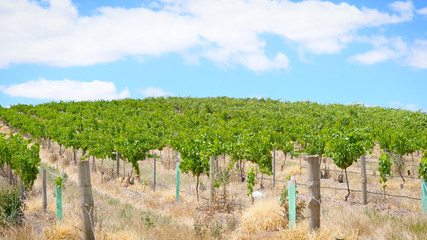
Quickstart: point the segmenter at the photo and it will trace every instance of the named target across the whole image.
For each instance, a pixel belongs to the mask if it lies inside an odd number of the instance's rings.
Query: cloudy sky
[[[427,0],[403,1],[372,0],[322,1],[254,0],[163,0],[156,1],[130,0],[0,0],[0,104],[4,107],[19,103],[35,104],[48,101],[141,98],[152,96],[181,96],[204,97],[210,96],[251,97],[265,97],[293,101],[313,101],[321,103],[363,103],[369,106],[393,107],[411,110],[427,110]]]

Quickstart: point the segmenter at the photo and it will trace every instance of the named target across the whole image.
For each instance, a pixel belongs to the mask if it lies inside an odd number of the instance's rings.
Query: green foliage
[[[252,167],[251,165],[250,170],[247,174],[247,186],[248,192],[247,196],[252,196],[253,190],[254,190],[253,188],[255,184],[255,170],[253,166]]]
[[[29,148],[30,141],[25,140],[20,134],[13,135],[12,133],[8,138],[4,138],[4,134],[0,134],[0,164],[3,165],[4,163],[10,166],[13,171],[22,179],[27,190],[31,188],[36,178],[39,171],[38,168],[40,162],[39,153],[39,146],[38,141]]]
[[[3,226],[11,224],[14,225],[21,224],[24,217],[23,211],[22,210],[23,204],[20,193],[19,188],[13,188],[11,189],[0,189],[0,226]]]
[[[287,207],[288,201],[288,189],[287,184],[284,184],[281,191],[280,200],[280,206],[283,207]]]
[[[421,160],[419,165],[419,169],[418,174],[419,172],[419,178],[424,178],[427,182],[427,151],[425,151],[423,156]]]
[[[357,159],[366,154],[367,154],[374,144],[373,140],[369,134],[365,133],[365,129],[356,129],[354,130],[350,130],[345,132],[339,131],[333,134],[332,135],[332,139],[328,142],[326,147],[327,155],[333,159],[335,164],[341,169],[345,169],[352,165]]]
[[[417,150],[427,150],[427,113],[375,107],[368,108],[361,105],[320,104],[309,102],[290,102],[268,99],[238,99],[225,97],[209,98],[192,98],[170,97],[168,98],[146,98],[142,100],[129,99],[108,101],[52,102],[33,106],[20,104],[6,108],[0,107],[1,120],[22,132],[29,133],[35,138],[50,139],[68,147],[83,148],[84,157],[90,155],[100,158],[110,157],[115,158],[115,151],[119,150],[122,159],[131,163],[139,175],[138,162],[150,156],[149,150],[160,149],[168,145],[181,153],[181,168],[183,172],[190,172],[196,177],[209,172],[209,157],[227,154],[231,159],[230,166],[237,162],[243,163],[247,161],[259,166],[260,173],[272,174],[272,149],[281,150],[294,156],[304,151],[310,155],[330,156],[340,168],[345,169],[350,166],[362,155],[366,154],[376,140],[383,149],[402,156]],[[37,174],[38,154],[38,144],[34,144],[31,151],[24,149],[25,141],[18,138],[11,140],[0,140],[0,163],[8,163],[24,181],[27,187],[31,186]],[[12,151],[2,142],[21,142],[19,147]]]
[[[63,182],[63,178],[60,176],[58,176],[55,180],[55,182],[56,188],[61,189],[62,187]]]
[[[378,169],[380,173],[380,183],[384,184],[383,185],[383,186],[384,191],[387,185],[385,184],[387,180],[387,175],[390,175],[391,173],[391,165],[392,165],[390,157],[388,154],[382,151],[380,156],[379,159],[379,169]]]

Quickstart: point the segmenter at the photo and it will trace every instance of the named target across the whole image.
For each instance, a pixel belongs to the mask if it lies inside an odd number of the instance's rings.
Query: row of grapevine
[[[0,134],[0,167],[7,165],[11,172],[13,170],[16,175],[22,180],[27,190],[32,187],[34,181],[37,177],[38,171],[38,166],[40,161],[39,152],[39,145],[40,144],[36,143],[28,147],[30,140],[25,140],[22,135],[18,134],[15,135],[11,134],[6,137],[5,134]]]
[[[112,157],[118,150],[122,158],[130,162],[139,174],[138,162],[148,156],[149,150],[170,146],[181,153],[182,162],[180,167],[183,172],[191,172],[197,179],[201,174],[209,173],[209,156],[229,155],[233,164],[248,161],[258,165],[261,173],[272,174],[272,154],[273,149],[296,155],[301,152],[313,155],[326,156],[332,158],[337,166],[346,171],[359,157],[368,153],[377,142],[391,156],[395,164],[403,164],[402,157],[417,150],[425,151],[427,147],[427,114],[396,109],[386,109],[378,107],[365,107],[361,105],[344,105],[334,104],[324,105],[308,102],[285,102],[268,99],[236,99],[224,97],[212,98],[190,98],[171,97],[167,98],[147,98],[143,100],[127,99],[123,100],[84,102],[53,102],[34,106],[30,105],[16,105],[9,108],[0,108],[0,115],[3,121],[39,139],[51,139],[66,147],[83,150],[85,157],[91,155],[99,158]]]

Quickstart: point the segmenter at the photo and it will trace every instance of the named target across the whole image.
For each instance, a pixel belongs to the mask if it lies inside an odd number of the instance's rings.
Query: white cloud
[[[427,40],[417,40],[411,48],[407,58],[405,60],[407,65],[417,68],[423,69],[427,69]]]
[[[423,108],[421,108],[421,107],[415,104],[404,104],[398,101],[395,101],[390,103],[390,106],[394,108],[398,108],[412,111],[417,111]]]
[[[411,2],[396,2],[389,5],[394,13],[380,12],[374,9],[360,8],[344,3],[336,4],[326,1],[310,1],[294,2],[286,0],[279,1],[259,0],[186,0],[173,1],[169,0],[157,1],[154,10],[144,7],[128,9],[105,7],[99,8],[96,14],[89,16],[81,16],[70,0],[49,0],[50,4],[38,5],[37,1],[20,0],[12,1],[0,0],[0,67],[7,67],[12,64],[37,63],[58,66],[80,66],[120,60],[130,56],[158,56],[173,52],[187,55],[197,49],[195,56],[209,59],[220,65],[229,66],[239,64],[249,69],[257,71],[288,68],[290,61],[284,52],[275,52],[276,57],[271,59],[265,55],[265,43],[260,34],[268,33],[280,36],[286,42],[296,43],[301,51],[318,54],[329,53],[336,53],[347,46],[361,28],[380,26],[384,24],[397,23],[411,20],[413,13],[413,6]]]
[[[410,66],[419,69],[427,69],[427,41],[418,39],[411,43],[406,43],[399,37],[387,38],[383,36],[374,36],[372,37],[362,37],[358,38],[359,42],[367,43],[372,45],[373,49],[369,51],[362,53],[357,54],[349,58],[349,60],[365,65],[369,65],[389,60],[393,60],[404,65]]]
[[[102,99],[107,100],[127,98],[130,97],[130,93],[128,89],[123,90],[121,93],[118,93],[113,82],[94,81],[90,82],[82,82],[68,79],[57,81],[42,79],[31,81],[19,84],[14,84],[10,86],[2,88],[0,91],[12,97],[22,97],[39,99],[60,100],[72,100],[76,101],[93,100],[98,100]]]
[[[405,2],[401,1],[397,1],[390,4],[390,7],[397,12],[400,12],[402,17],[406,20],[408,21],[412,19],[413,15],[414,7],[411,1],[407,1]]]
[[[427,7],[425,7],[416,11],[418,12],[416,13],[423,15],[427,15]]]
[[[169,92],[167,92],[160,88],[148,87],[148,88],[140,90],[137,90],[145,97],[156,97],[169,96],[173,96],[173,94]]]
[[[369,51],[364,53],[358,54],[357,54],[349,59],[356,62],[357,62],[361,64],[369,65],[385,61],[391,59],[395,55],[393,51],[388,48],[380,48],[382,49],[377,49]]]

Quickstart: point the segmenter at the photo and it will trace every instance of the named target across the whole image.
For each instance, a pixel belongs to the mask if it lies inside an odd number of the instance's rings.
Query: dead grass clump
[[[70,158],[66,155],[65,157],[61,158],[60,164],[59,165],[61,169],[65,169],[66,168],[70,165],[71,159],[72,158]]]
[[[42,239],[41,237],[34,233],[33,229],[32,229],[31,225],[25,224],[24,225],[16,228],[10,229],[12,228],[0,228],[0,239],[15,240],[35,240]]]
[[[55,153],[51,153],[53,154],[50,154],[48,161],[49,159],[49,163],[53,163],[52,164],[57,162],[59,158],[59,156]]]
[[[272,200],[261,200],[249,208],[244,211],[240,219],[240,225],[238,231],[245,234],[255,234],[262,233],[268,231],[272,231],[281,229],[285,227],[288,222],[289,221],[278,214],[281,213],[281,208],[277,202]]]
[[[81,234],[80,233],[79,229],[76,228],[72,225],[67,223],[63,223],[59,225],[55,225],[51,227],[46,227],[44,230],[44,236],[46,240],[68,240],[79,239]]]

